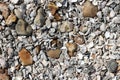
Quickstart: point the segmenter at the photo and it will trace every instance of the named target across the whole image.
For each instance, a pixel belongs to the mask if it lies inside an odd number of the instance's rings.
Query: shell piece
[[[22,65],[30,65],[34,62],[33,61],[32,57],[30,53],[27,49],[23,48],[22,48],[19,53],[20,61],[21,61]]]
[[[6,20],[6,24],[9,25],[10,25],[18,19],[16,17],[12,12],[9,17],[8,15],[8,18]]]
[[[8,17],[9,13],[8,5],[4,3],[0,2],[0,11],[1,11],[4,18],[6,19]]]
[[[95,17],[98,11],[98,10],[97,6],[94,6],[90,1],[86,1],[83,5],[83,16],[86,17]]]
[[[67,46],[69,56],[71,57],[75,55],[74,53],[77,48],[77,45],[74,43],[66,43],[66,48]]]
[[[56,50],[52,49],[47,51],[47,56],[53,58],[58,59],[60,55],[61,51],[60,49],[54,49]]]

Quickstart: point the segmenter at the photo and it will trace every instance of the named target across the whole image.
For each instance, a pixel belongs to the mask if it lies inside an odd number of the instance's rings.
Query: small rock
[[[75,55],[74,53],[77,48],[77,45],[74,43],[66,43],[66,48],[67,46],[69,56],[71,57]]]
[[[33,62],[32,57],[30,52],[24,48],[22,48],[19,53],[20,60],[23,66],[24,65],[31,65]]]
[[[62,25],[60,27],[60,31],[63,32],[70,32],[73,28],[73,24],[72,23],[68,21],[64,21]]]
[[[100,30],[103,31],[107,30],[106,29],[106,27],[105,23],[102,23],[101,27],[100,25]]]
[[[43,26],[45,23],[45,14],[43,9],[41,7],[39,10],[38,8],[37,14],[34,20],[34,24],[39,26]]]
[[[10,3],[16,4],[20,1],[18,0],[9,0],[12,2]]]
[[[105,37],[106,39],[110,37],[110,32],[106,31],[105,33]]]
[[[51,1],[48,5],[48,10],[49,8],[53,16],[55,14],[58,9],[58,7],[52,2]]]
[[[116,72],[116,71],[118,67],[118,63],[113,59],[109,61],[108,60],[107,66],[108,70],[113,73]]]
[[[5,19],[8,17],[9,13],[8,5],[4,3],[0,2],[0,11],[1,11],[4,18]]]
[[[59,21],[60,20],[62,19],[60,15],[57,13],[54,15],[55,20]]]
[[[74,37],[75,42],[79,44],[80,45],[84,44],[85,42],[84,37],[82,35],[78,35]]]
[[[6,20],[6,24],[9,25],[10,25],[18,19],[16,17],[12,12],[9,17],[8,15],[8,18]]]
[[[0,69],[0,80],[10,80],[10,78],[7,72],[7,70],[5,70],[5,71]]]
[[[80,31],[84,33],[86,33],[88,29],[88,27],[84,26],[80,26]]]
[[[83,5],[83,16],[86,17],[95,17],[98,11],[98,10],[97,6],[94,6],[90,1],[86,1]]]
[[[14,9],[14,11],[15,15],[19,18],[23,18],[21,17],[23,16],[21,11],[18,9]]]
[[[115,16],[115,12],[112,10],[111,9],[110,16],[111,18]]]
[[[39,54],[41,49],[40,45],[37,45],[35,48],[36,54]]]
[[[5,67],[6,63],[5,59],[6,58],[0,57],[0,65],[3,69]]]
[[[53,58],[58,59],[60,55],[61,51],[60,49],[56,49],[54,50],[52,49],[47,51],[47,56]]]
[[[15,27],[16,31],[18,35],[27,36],[28,36],[32,34],[32,27],[25,22],[24,20],[20,19],[19,19]]]
[[[113,18],[112,21],[113,23],[120,24],[120,16],[117,16]]]

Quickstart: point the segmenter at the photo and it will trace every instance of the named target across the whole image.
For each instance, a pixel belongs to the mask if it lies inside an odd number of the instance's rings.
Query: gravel
[[[107,0],[109,1],[103,0],[2,0],[0,3],[0,80],[119,80],[120,78],[120,21],[120,0]]]

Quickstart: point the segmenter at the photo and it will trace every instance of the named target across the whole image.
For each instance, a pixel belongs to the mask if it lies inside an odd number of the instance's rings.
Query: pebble
[[[16,16],[12,13],[11,13],[6,20],[6,24],[9,25],[11,25],[14,21],[15,23],[17,19]]]
[[[5,68],[6,63],[5,58],[1,57],[0,58],[0,66],[3,68]]]
[[[22,18],[23,15],[21,11],[19,10],[21,9],[14,9],[14,11],[15,15],[19,18]]]
[[[4,70],[0,70],[0,80],[10,80],[10,78],[6,70],[4,73]]]
[[[43,9],[41,7],[39,10],[38,8],[37,14],[34,20],[34,24],[38,26],[43,26],[45,23],[45,14]]]
[[[71,22],[67,21],[63,21],[62,25],[60,27],[60,31],[63,32],[70,32],[73,28],[73,24]]]
[[[106,31],[105,33],[105,37],[106,39],[110,37],[110,32]]]
[[[90,1],[86,1],[83,5],[83,16],[86,17],[95,17],[97,14],[98,10],[97,6],[94,6]]]
[[[84,44],[85,42],[84,37],[82,35],[78,35],[74,37],[75,42],[80,45]]]
[[[51,1],[48,5],[48,8],[52,14],[53,16],[55,14],[58,9],[58,7],[52,2]]]
[[[111,9],[110,16],[112,19],[115,15],[115,12],[112,10]]]
[[[22,65],[27,65],[25,66],[33,64],[33,62],[31,54],[27,49],[23,48],[19,51],[20,62],[21,60]]]
[[[118,63],[113,59],[109,61],[108,61],[107,65],[107,69],[111,72],[113,73],[117,71],[118,65]]]
[[[74,53],[77,48],[77,45],[74,43],[66,43],[66,46],[68,50],[68,55],[71,57],[76,55]]]
[[[60,57],[61,51],[60,49],[54,49],[56,50],[52,49],[47,51],[47,56],[53,58],[58,59]]]
[[[106,30],[106,26],[105,23],[102,23],[100,27],[101,32],[102,31],[105,31]]]
[[[28,36],[32,34],[32,28],[29,24],[28,26],[28,22],[27,24],[23,19],[19,19],[15,27],[15,29],[18,35],[24,36]]]
[[[119,24],[120,22],[120,16],[117,16],[112,19],[112,23],[114,23]]]
[[[4,18],[5,19],[8,17],[9,13],[8,5],[4,3],[0,2],[0,11],[1,11]]]

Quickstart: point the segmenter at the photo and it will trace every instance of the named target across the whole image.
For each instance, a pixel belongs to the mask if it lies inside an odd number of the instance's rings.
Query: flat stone
[[[118,65],[118,63],[113,59],[109,61],[108,61],[107,65],[107,69],[111,72],[113,73],[117,71]]]
[[[47,56],[53,58],[58,59],[60,55],[61,51],[60,49],[52,49],[47,51]]]
[[[94,6],[90,1],[86,1],[83,5],[83,16],[86,17],[95,17],[98,11],[98,10],[97,6]]]
[[[14,11],[15,15],[19,18],[23,18],[21,17],[23,16],[21,11],[18,9],[14,9]]]
[[[34,20],[34,24],[38,26],[43,26],[45,23],[45,14],[43,9],[41,7],[39,10],[38,8],[37,14]]]
[[[15,27],[17,34],[23,36],[28,36],[32,34],[32,27],[26,23],[23,19],[19,19]]]
[[[7,17],[6,22],[7,25],[11,25],[14,21],[15,23],[17,19],[16,17],[12,12],[9,17],[8,15],[8,19]]]
[[[27,49],[23,48],[22,48],[19,53],[20,60],[23,66],[24,65],[30,65],[34,62],[33,61],[31,54]]]

